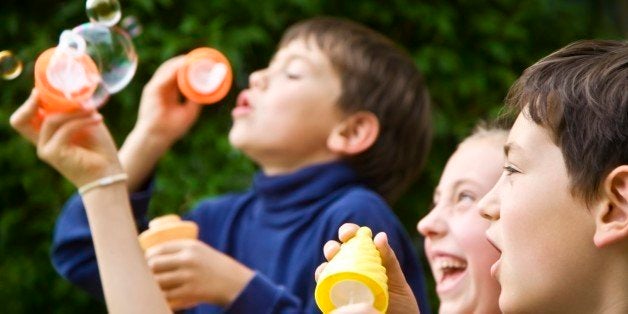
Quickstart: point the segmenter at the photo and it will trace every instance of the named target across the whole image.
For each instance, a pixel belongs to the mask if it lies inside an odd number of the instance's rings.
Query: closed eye
[[[288,79],[295,80],[300,79],[301,77],[301,75],[293,73],[285,72],[285,76],[286,75]]]
[[[510,165],[505,165],[503,169],[507,174],[507,176],[509,176],[515,173],[520,173],[520,171],[519,171]]]

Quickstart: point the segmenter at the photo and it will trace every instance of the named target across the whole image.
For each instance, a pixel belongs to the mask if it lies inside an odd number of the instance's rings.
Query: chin
[[[475,311],[469,307],[458,304],[453,304],[449,302],[444,302],[440,304],[439,310],[439,314],[458,314],[471,313],[475,313]]]

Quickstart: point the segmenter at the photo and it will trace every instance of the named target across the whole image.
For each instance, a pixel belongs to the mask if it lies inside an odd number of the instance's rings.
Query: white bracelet
[[[107,176],[91,182],[79,187],[78,191],[80,195],[84,195],[87,192],[95,188],[110,185],[118,182],[125,181],[129,178],[126,173],[114,174],[116,175]]]

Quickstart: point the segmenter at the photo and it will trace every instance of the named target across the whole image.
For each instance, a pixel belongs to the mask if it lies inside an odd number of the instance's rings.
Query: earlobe
[[[378,118],[372,112],[364,111],[360,111],[352,114],[346,118],[338,125],[333,129],[328,139],[327,144],[328,148],[333,152],[342,155],[355,155],[363,152],[369,149],[375,142],[379,134],[380,127]]]
[[[622,241],[628,241],[628,165],[623,165],[614,169],[605,179],[603,185],[603,189],[604,203],[600,205],[601,207],[597,209],[595,220],[596,226],[596,231],[594,237],[594,242],[597,247],[604,247]]]

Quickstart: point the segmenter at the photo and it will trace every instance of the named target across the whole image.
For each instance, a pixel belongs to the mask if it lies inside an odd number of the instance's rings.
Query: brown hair
[[[572,193],[589,203],[596,199],[602,179],[614,168],[628,162],[628,41],[594,40],[586,40],[572,43],[542,59],[527,69],[509,91],[506,102],[511,110],[524,113],[531,120],[549,130],[555,144],[561,148],[570,177]]]
[[[503,125],[497,122],[487,122],[483,120],[479,120],[476,124],[471,134],[465,138],[458,144],[458,148],[466,143],[478,140],[487,140],[492,141],[500,145],[500,150],[506,143],[509,132],[509,129]]]
[[[374,113],[380,121],[380,133],[374,144],[366,152],[345,159],[353,167],[364,182],[392,203],[405,191],[418,175],[426,159],[431,141],[431,123],[428,92],[422,76],[413,61],[388,38],[362,25],[343,19],[327,17],[320,17],[303,21],[292,26],[285,33],[278,46],[282,47],[294,40],[301,39],[312,40],[328,58],[341,79],[342,91],[338,104],[342,110],[348,113],[367,111]]]

